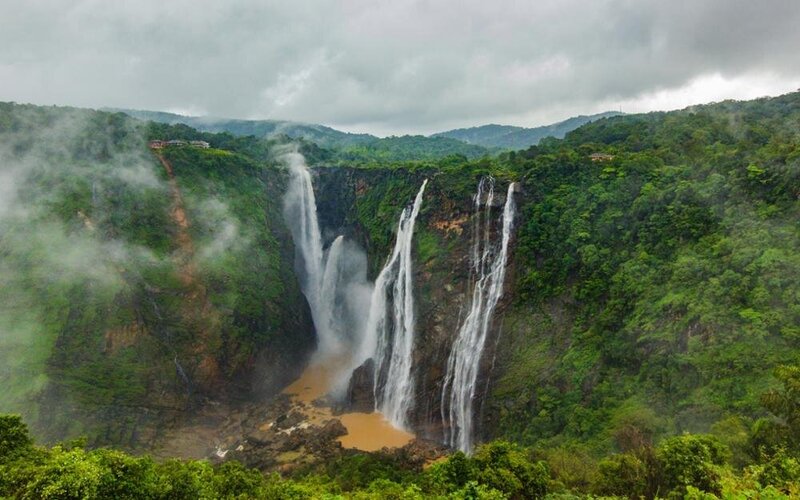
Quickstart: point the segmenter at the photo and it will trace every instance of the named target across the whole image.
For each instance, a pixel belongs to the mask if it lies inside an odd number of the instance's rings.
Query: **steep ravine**
[[[199,281],[195,260],[195,246],[189,230],[191,224],[186,213],[185,203],[171,163],[158,151],[153,152],[164,168],[167,177],[172,204],[170,212],[176,232],[174,240],[177,249],[173,255],[181,282],[188,292],[184,295],[182,315],[186,323],[191,325],[195,333],[194,343],[191,354],[201,359],[195,368],[191,381],[187,375],[176,352],[174,358],[176,370],[186,384],[188,391],[197,388],[208,395],[221,394],[223,381],[215,354],[208,351],[208,347],[215,344],[210,337],[212,330],[219,328],[219,315],[208,299],[206,287]]]

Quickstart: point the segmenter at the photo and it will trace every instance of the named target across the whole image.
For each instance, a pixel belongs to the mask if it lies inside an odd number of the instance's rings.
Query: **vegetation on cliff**
[[[116,488],[103,477],[122,477],[139,469],[157,497],[185,479],[190,496],[369,495],[479,497],[580,493],[704,498],[701,493],[774,496],[798,494],[797,361],[800,347],[800,93],[749,102],[726,102],[674,112],[604,118],[526,150],[477,159],[456,155],[349,155],[300,141],[300,148],[319,171],[321,219],[330,226],[346,226],[367,247],[373,273],[390,249],[398,215],[425,177],[431,179],[415,237],[421,325],[427,328],[418,347],[427,392],[419,410],[436,414],[436,386],[465,274],[458,274],[473,191],[482,175],[522,183],[509,286],[497,313],[491,373],[483,376],[481,438],[511,441],[488,444],[471,458],[455,455],[422,471],[364,455],[289,479],[266,478],[237,466],[150,460],[66,445],[47,450],[33,447],[19,421],[4,419],[1,485],[7,495],[43,496],[46,488]],[[54,439],[88,432],[92,444],[131,444],[141,439],[137,409],[183,411],[192,400],[250,394],[257,389],[248,375],[277,357],[296,363],[312,344],[307,314],[292,270],[292,247],[279,210],[285,179],[272,154],[281,141],[199,132],[183,125],[141,124],[121,115],[4,104],[0,108],[1,179],[14,189],[0,192],[0,314],[3,411],[25,411],[37,432]],[[203,139],[211,149],[167,148],[161,154],[172,170],[171,177],[147,148],[145,139]],[[182,228],[174,191],[178,188],[187,225]],[[73,474],[57,487],[41,478]]]
[[[0,108],[0,148],[3,197],[0,209],[0,299],[0,378],[5,389],[0,399],[4,410],[24,411],[40,434],[53,440],[79,434],[89,435],[91,442],[136,446],[150,440],[154,422],[173,417],[204,398],[239,398],[263,391],[276,391],[296,373],[298,363],[313,346],[313,331],[292,270],[293,251],[281,218],[282,171],[266,161],[257,162],[238,151],[266,154],[270,147],[229,137],[214,138],[219,142],[229,141],[230,150],[185,148],[164,151],[164,166],[147,147],[148,127],[123,115],[69,109],[3,104]],[[258,368],[273,371],[256,375]]]
[[[568,134],[564,141],[552,141],[505,158],[518,170],[529,193],[516,248],[517,282],[513,306],[506,311],[505,339],[501,341],[502,372],[490,398],[501,424],[493,433],[532,444],[565,445],[579,441],[604,450],[620,445],[617,435],[632,426],[651,438],[686,431],[707,431],[732,419],[745,427],[763,414],[758,396],[772,384],[771,372],[777,365],[794,362],[799,354],[800,226],[800,190],[800,93],[745,103],[722,103],[677,112],[621,117],[594,122]],[[593,162],[588,156],[599,150],[613,157]]]

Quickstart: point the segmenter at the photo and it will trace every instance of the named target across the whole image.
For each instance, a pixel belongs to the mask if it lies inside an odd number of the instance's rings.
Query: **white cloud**
[[[679,107],[689,100],[720,99],[747,94],[742,88],[752,83],[768,89],[795,88],[800,76],[797,54],[800,44],[800,4],[795,0],[702,0],[682,2],[610,0],[585,2],[574,0],[515,1],[327,0],[290,2],[242,0],[228,2],[164,1],[119,2],[38,0],[0,8],[0,99],[46,103],[203,111],[215,116],[289,119],[322,123],[351,130],[383,133],[426,132],[490,121],[530,125],[596,110],[602,105]],[[696,84],[715,75],[732,84]]]
[[[676,109],[698,104],[729,99],[747,100],[765,96],[776,95],[796,90],[800,84],[800,79],[787,80],[778,75],[772,74],[746,74],[728,78],[719,73],[698,76],[681,87],[665,89],[645,93],[632,99],[625,100],[620,103],[624,109],[630,112],[639,112]]]

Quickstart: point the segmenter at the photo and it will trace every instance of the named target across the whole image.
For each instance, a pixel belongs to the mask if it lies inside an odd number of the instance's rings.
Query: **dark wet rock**
[[[402,448],[397,449],[396,454],[403,457],[409,464],[426,464],[445,456],[453,451],[437,442],[421,439],[415,439]]]
[[[276,471],[287,472],[299,466],[331,459],[344,452],[337,439],[348,432],[339,420],[332,419],[319,426],[301,423],[295,427],[279,430],[273,428],[251,432],[242,442],[231,448],[224,458],[228,460],[237,460],[250,467],[254,467],[264,471]]]
[[[311,402],[311,406],[318,408],[330,408],[336,406],[340,402],[331,395],[325,395],[316,399]]]
[[[324,424],[318,434],[318,438],[326,440],[335,440],[340,437],[346,435],[348,432],[345,426],[337,419],[331,419]]]
[[[296,410],[291,410],[288,414],[284,414],[277,417],[274,424],[274,427],[279,430],[285,430],[290,429],[299,425],[306,419],[305,415]]]
[[[373,392],[374,380],[374,361],[370,358],[353,372],[348,387],[344,403],[340,407],[336,407],[337,413],[346,412],[361,412],[368,413],[373,411],[375,407],[374,390]]]
[[[266,430],[256,429],[245,436],[245,440],[248,442],[260,445],[271,445],[275,438],[275,432],[271,430]]]
[[[302,436],[307,447],[314,454],[322,457],[329,456],[333,453],[341,450],[341,446],[337,439],[340,436],[346,434],[346,430],[338,420],[331,420],[321,427],[313,427],[302,432]]]
[[[272,470],[277,464],[277,458],[278,454],[275,449],[270,446],[255,443],[245,442],[235,449],[228,452],[224,460],[234,460],[240,462],[244,465],[262,470]]]

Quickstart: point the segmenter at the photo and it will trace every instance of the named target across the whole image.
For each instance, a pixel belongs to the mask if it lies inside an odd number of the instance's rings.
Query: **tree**
[[[504,441],[496,441],[479,447],[473,459],[478,469],[478,482],[500,491],[510,498],[526,498],[530,499],[543,498],[547,493],[547,486],[549,475],[545,462],[531,462],[518,446]]]
[[[639,498],[645,494],[647,487],[648,470],[646,464],[635,455],[627,453],[613,455],[598,462],[598,476],[593,487],[597,493],[603,495],[626,496],[630,498]]]
[[[687,435],[677,436],[664,440],[657,449],[656,454],[660,467],[664,485],[668,491],[682,495],[686,493],[687,487],[692,486],[702,491],[716,494],[720,493],[721,488],[719,468],[727,463],[731,453],[716,437],[708,435]]]
[[[12,460],[25,451],[31,448],[32,442],[27,426],[22,420],[21,415],[0,415],[0,463]]]
[[[762,396],[762,405],[783,421],[778,424],[783,427],[790,447],[795,451],[800,450],[800,366],[780,366],[774,372],[775,376],[783,385],[782,389],[769,391]]]

